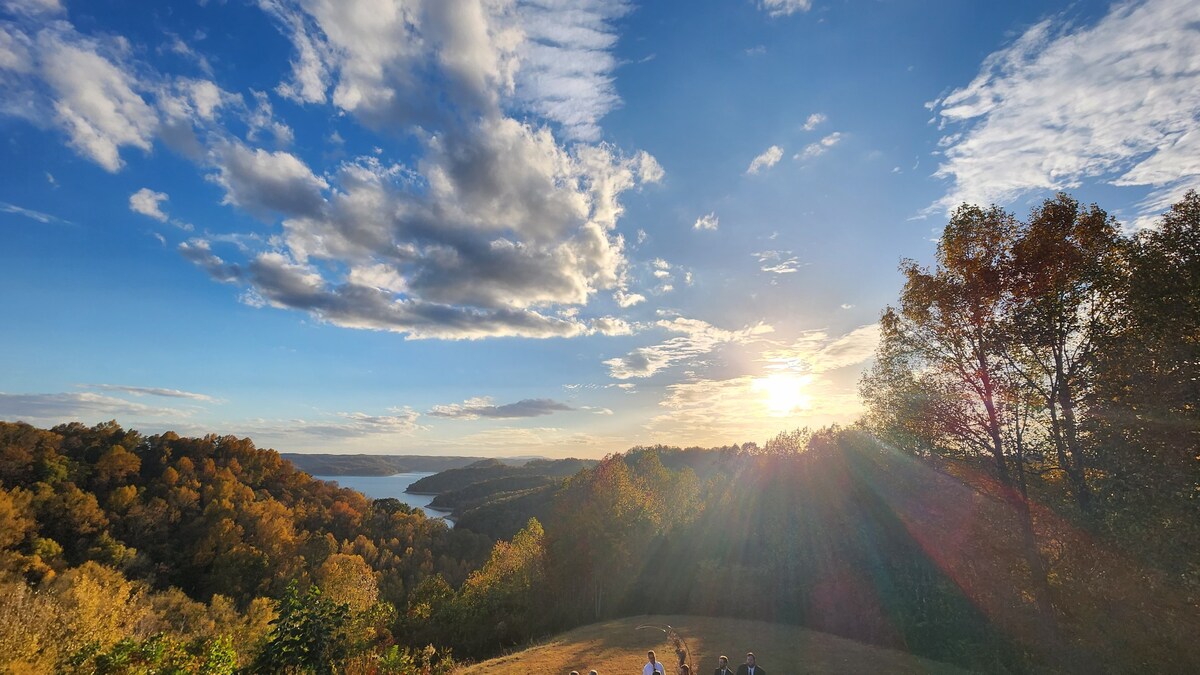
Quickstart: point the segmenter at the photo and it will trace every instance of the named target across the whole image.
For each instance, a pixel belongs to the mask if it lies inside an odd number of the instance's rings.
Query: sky
[[[1147,226],[1187,189],[1200,187],[1200,4],[1192,0],[963,2],[956,0],[176,0],[160,3],[107,0],[0,0],[0,418],[42,425],[110,420],[146,433],[235,434],[284,452],[597,456],[642,444],[710,446],[766,440],[782,430],[853,422],[861,411],[856,386],[876,347],[879,313],[899,295],[901,259],[930,262],[948,214],[959,203],[1000,204],[1020,216],[1059,189],[1104,207],[1130,231]]]

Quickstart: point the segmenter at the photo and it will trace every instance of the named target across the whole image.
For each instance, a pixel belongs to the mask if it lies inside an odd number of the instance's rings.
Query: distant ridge
[[[311,475],[332,476],[382,476],[410,472],[437,472],[464,467],[482,461],[491,461],[491,458],[464,456],[390,455],[358,454],[327,454],[281,453],[282,458],[288,460],[297,468]],[[501,463],[519,466],[538,457],[529,456],[515,457],[496,458]]]

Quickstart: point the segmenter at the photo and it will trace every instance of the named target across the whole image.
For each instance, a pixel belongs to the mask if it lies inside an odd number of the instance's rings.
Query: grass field
[[[900,652],[871,646],[794,626],[732,619],[677,615],[673,616],[639,616],[585,626],[557,636],[525,650],[467,667],[459,671],[462,675],[478,675],[496,673],[563,674],[575,669],[584,674],[593,668],[601,675],[632,675],[641,672],[647,650],[653,649],[667,666],[668,675],[674,674],[674,652],[662,631],[636,628],[645,624],[673,626],[685,640],[692,652],[696,675],[712,673],[717,666],[717,657],[725,653],[730,659],[732,668],[743,662],[746,651],[754,651],[761,667],[771,675],[795,675],[803,673],[886,673],[896,675],[927,673],[950,675],[967,671]]]

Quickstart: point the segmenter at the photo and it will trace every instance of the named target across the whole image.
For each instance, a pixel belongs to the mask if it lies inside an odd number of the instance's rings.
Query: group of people
[[[714,675],[766,675],[765,671],[757,665],[755,656],[752,652],[748,652],[744,663],[738,666],[736,672],[729,667],[729,659],[723,655],[719,657],[719,667],[714,671]],[[663,664],[657,660],[655,652],[651,650],[647,653],[648,661],[643,668],[642,675],[667,675]],[[690,667],[684,663],[679,666],[679,675],[692,675]],[[598,675],[597,670],[590,670],[588,675]],[[580,675],[579,671],[571,671],[569,675]]]

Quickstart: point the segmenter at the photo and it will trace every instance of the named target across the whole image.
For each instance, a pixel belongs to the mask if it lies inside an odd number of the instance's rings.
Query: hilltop
[[[458,670],[461,675],[479,675],[495,673],[565,673],[573,669],[584,672],[592,668],[603,674],[636,672],[644,664],[646,650],[654,649],[665,663],[673,665],[673,649],[661,631],[636,628],[641,625],[670,625],[678,630],[691,650],[697,674],[715,670],[718,655],[727,654],[733,667],[742,661],[747,650],[755,651],[764,670],[773,674],[826,673],[954,674],[971,672],[902,652],[868,645],[791,625],[734,619],[682,615],[656,616],[643,615],[583,626],[524,650]]]

